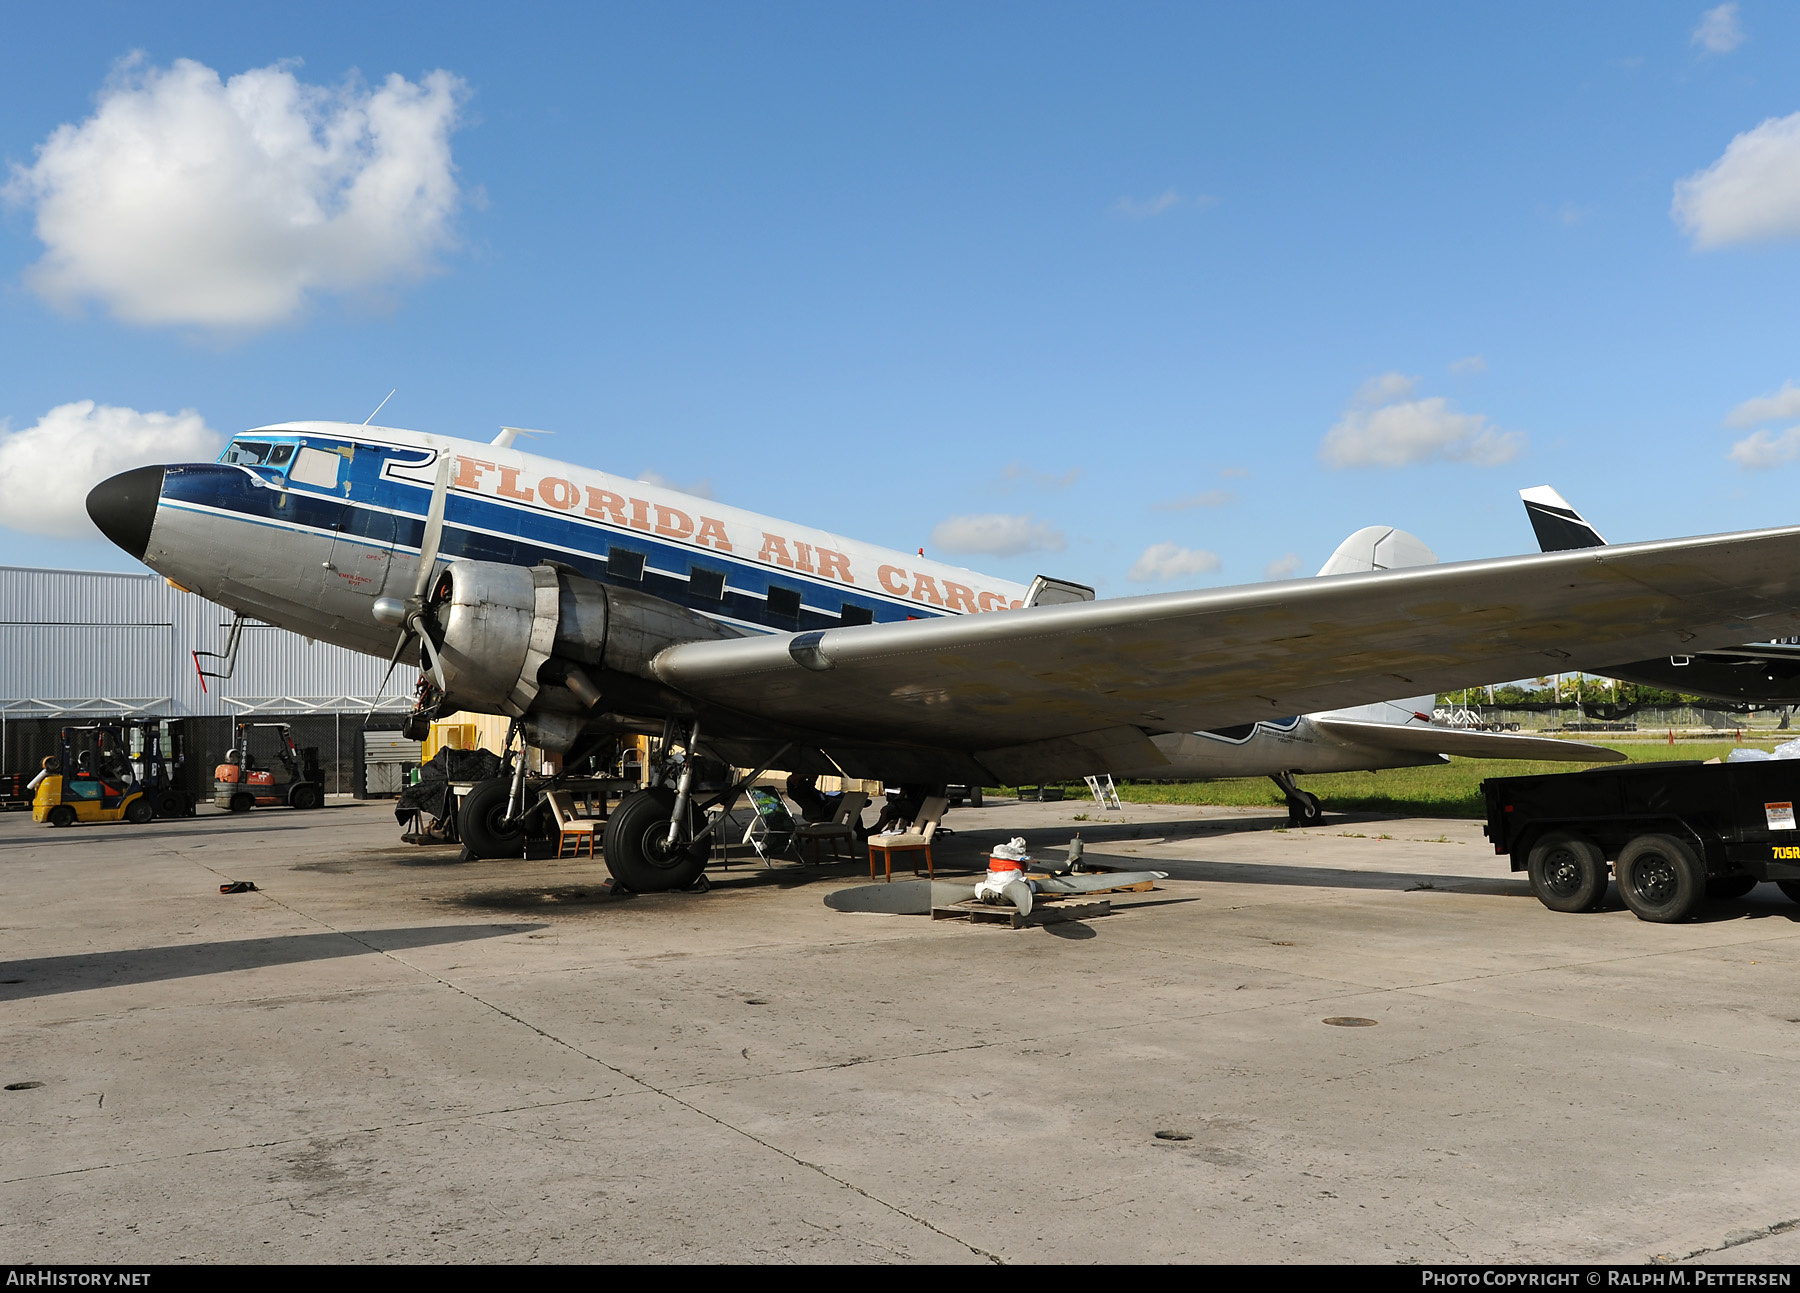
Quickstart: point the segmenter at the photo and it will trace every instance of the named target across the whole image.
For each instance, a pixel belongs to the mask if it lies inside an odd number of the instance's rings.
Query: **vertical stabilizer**
[[[1539,486],[1521,490],[1520,495],[1542,551],[1553,552],[1605,546],[1606,540],[1551,486]]]

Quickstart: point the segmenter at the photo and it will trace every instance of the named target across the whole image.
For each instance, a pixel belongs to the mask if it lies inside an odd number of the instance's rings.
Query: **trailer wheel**
[[[1705,896],[1706,879],[1704,866],[1689,845],[1674,836],[1647,833],[1630,840],[1621,851],[1615,867],[1622,899],[1639,919],[1657,923],[1672,923],[1687,919]]]
[[[1708,877],[1705,887],[1705,897],[1710,900],[1728,900],[1740,898],[1751,892],[1759,882],[1755,877],[1747,874]]]
[[[1533,892],[1548,909],[1561,912],[1580,912],[1592,909],[1605,898],[1608,881],[1607,865],[1601,850],[1589,840],[1564,832],[1552,832],[1539,839],[1528,852],[1527,871]]]

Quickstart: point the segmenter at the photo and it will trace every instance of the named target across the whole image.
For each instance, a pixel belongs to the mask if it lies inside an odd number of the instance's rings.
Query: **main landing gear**
[[[1283,791],[1289,812],[1289,825],[1295,827],[1306,827],[1320,825],[1323,819],[1322,805],[1318,797],[1297,787],[1292,770],[1270,775],[1270,779]]]

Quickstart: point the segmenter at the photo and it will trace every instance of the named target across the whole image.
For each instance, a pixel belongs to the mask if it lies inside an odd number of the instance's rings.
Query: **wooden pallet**
[[[1067,899],[1035,905],[1030,916],[1022,916],[1012,905],[992,906],[974,900],[943,906],[934,906],[931,910],[932,920],[965,919],[975,924],[1003,925],[1015,929],[1026,927],[1101,917],[1111,914],[1111,902],[1105,899],[1089,900],[1084,894],[1081,899]]]

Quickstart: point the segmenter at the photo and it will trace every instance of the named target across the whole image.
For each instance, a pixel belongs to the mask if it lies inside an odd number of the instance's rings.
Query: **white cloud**
[[[32,208],[45,255],[27,272],[31,288],[65,309],[94,299],[127,323],[262,327],[294,316],[314,293],[370,291],[428,274],[452,238],[450,223],[460,200],[448,143],[466,87],[441,69],[411,83],[396,73],[372,91],[354,80],[334,89],[304,84],[282,63],[246,71],[222,83],[216,71],[185,58],[162,70],[129,60],[102,93],[91,118],[53,130],[30,167],[15,166],[5,195]]]
[[[1264,567],[1264,577],[1269,580],[1279,580],[1291,577],[1301,568],[1301,559],[1297,554],[1287,553]]]
[[[1794,460],[1800,453],[1800,425],[1783,431],[1778,435],[1767,430],[1761,430],[1735,443],[1728,456],[1743,469],[1751,471],[1769,470]]]
[[[141,465],[212,460],[224,442],[192,408],[172,414],[101,405],[85,399],[53,408],[33,426],[16,432],[0,428],[0,522],[14,530],[57,537],[92,537],[97,533],[85,511],[85,495],[103,479]]]
[[[1726,426],[1745,427],[1800,416],[1800,388],[1790,379],[1774,394],[1750,399],[1737,406],[1726,418]]]
[[[1692,34],[1690,43],[1701,47],[1709,53],[1718,54],[1728,53],[1743,43],[1745,35],[1739,22],[1739,3],[1732,2],[1723,4],[1704,12],[1700,22]]]
[[[1523,433],[1498,431],[1484,415],[1459,413],[1442,396],[1411,400],[1418,380],[1392,372],[1366,381],[1338,422],[1330,428],[1320,445],[1319,456],[1332,468],[1376,466],[1396,467],[1438,459],[1484,466],[1496,466],[1514,459],[1526,444]]]
[[[1143,552],[1127,573],[1127,579],[1133,582],[1163,582],[1186,576],[1219,570],[1221,563],[1218,555],[1209,551],[1181,547],[1170,541],[1153,545]]]
[[[1062,551],[1066,547],[1064,536],[1046,521],[1039,521],[1024,515],[994,514],[971,514],[946,519],[935,526],[930,537],[932,545],[946,552],[1013,556],[1033,551]]]
[[[1224,489],[1215,489],[1202,491],[1178,498],[1152,504],[1151,510],[1163,512],[1176,512],[1200,508],[1207,508],[1228,505],[1236,500],[1235,492]]]
[[[1783,118],[1771,118],[1732,139],[1721,158],[1710,167],[1676,182],[1671,215],[1700,249],[1800,235],[1800,112]]]
[[[1486,371],[1489,366],[1482,355],[1477,354],[1456,360],[1449,364],[1448,368],[1451,373],[1457,375],[1475,375]]]
[[[1127,218],[1140,220],[1154,218],[1180,208],[1203,209],[1217,204],[1218,200],[1216,196],[1201,194],[1185,197],[1170,189],[1155,197],[1144,199],[1121,197],[1113,204],[1112,211]]]
[[[689,494],[699,498],[711,500],[715,498],[711,477],[701,478],[691,483],[678,483],[651,469],[646,469],[636,478],[641,482]]]

